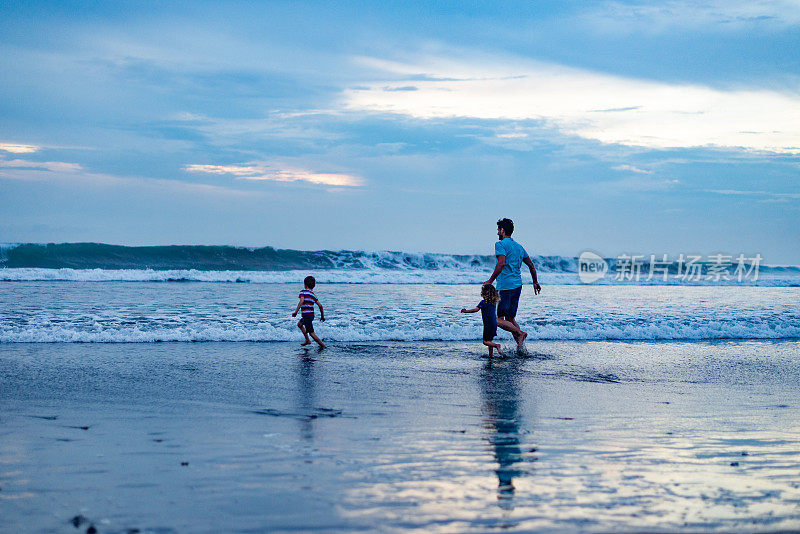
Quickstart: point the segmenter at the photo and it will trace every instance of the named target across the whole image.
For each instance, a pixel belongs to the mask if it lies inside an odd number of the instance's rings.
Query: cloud
[[[303,181],[315,184],[346,187],[360,186],[364,183],[361,178],[353,175],[338,173],[319,173],[303,169],[291,168],[278,168],[274,165],[262,162],[252,162],[240,165],[201,165],[193,164],[184,166],[184,171],[226,175],[231,175],[241,179],[252,180],[265,180],[283,182]]]
[[[619,166],[612,167],[613,170],[626,171],[641,174],[652,174],[653,171],[642,169],[628,164],[618,165]]]
[[[40,147],[33,145],[16,144],[4,143],[0,143],[0,150],[12,153],[32,153],[38,151]]]
[[[20,168],[44,170],[55,172],[71,172],[83,170],[80,164],[64,162],[39,162],[19,159],[9,160],[0,159],[0,167],[13,168]]]
[[[87,172],[78,164],[61,162],[36,162],[24,160],[0,160],[0,179],[6,179],[30,182],[55,183],[62,183],[66,182],[84,187],[89,186],[104,187],[146,189],[167,191],[178,194],[186,193],[237,196],[250,196],[252,192],[245,191],[209,184],[192,183],[178,180],[147,178],[131,176],[118,176],[110,174]]]
[[[621,2],[615,1],[603,3],[595,9],[586,11],[577,18],[590,22],[593,27],[607,31],[630,33],[645,31],[651,34],[679,29],[695,28],[706,30],[738,31],[755,25],[782,28],[794,26],[800,24],[800,2],[796,0],[665,0],[657,2]]]
[[[591,186],[596,189],[604,191],[609,190],[616,192],[622,191],[629,192],[638,192],[661,191],[667,190],[673,188],[681,182],[676,179],[658,179],[648,178],[641,176],[634,176],[619,180],[600,182]]]
[[[383,89],[388,92],[407,91],[415,91],[419,89],[415,86],[409,86],[389,87],[388,86]]]
[[[778,193],[761,190],[737,190],[727,189],[725,190],[705,190],[705,192],[723,195],[744,196],[759,196],[768,197],[763,201],[782,202],[793,200],[800,199],[800,193]]]
[[[632,111],[636,110],[640,108],[640,106],[630,106],[627,107],[607,109],[589,110],[589,112],[594,113],[608,113],[619,112]]]
[[[546,63],[514,58],[454,59],[430,57],[417,61],[402,63],[362,57],[361,63],[383,71],[385,80],[362,84],[367,90],[344,90],[342,106],[351,110],[394,113],[425,119],[462,117],[476,119],[516,121],[537,120],[544,126],[552,126],[567,134],[604,143],[660,149],[696,147],[730,148],[800,155],[800,91],[783,93],[777,91],[741,89],[722,90],[700,85],[678,84],[628,78]],[[384,91],[388,80],[398,83],[412,79],[417,91]]]

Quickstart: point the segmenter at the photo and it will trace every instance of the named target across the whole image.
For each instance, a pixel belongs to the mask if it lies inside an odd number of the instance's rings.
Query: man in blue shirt
[[[528,266],[532,277],[535,294],[539,294],[541,288],[538,283],[536,270],[531,259],[523,247],[510,237],[515,229],[512,220],[505,218],[497,221],[497,233],[499,240],[495,245],[495,254],[497,258],[497,264],[491,276],[484,284],[492,284],[497,278],[497,289],[501,298],[497,311],[497,325],[501,328],[510,332],[520,347],[523,343],[528,334],[521,330],[515,319],[522,286],[521,267],[522,263]]]

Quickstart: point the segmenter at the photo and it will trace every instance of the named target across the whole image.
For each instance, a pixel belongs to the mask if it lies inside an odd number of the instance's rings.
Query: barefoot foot
[[[300,346],[306,346],[311,344],[311,342],[310,341],[306,341],[302,343],[301,342]]]
[[[519,335],[516,339],[518,346],[521,347],[524,345],[524,342],[528,335],[527,332],[522,331],[521,330]]]

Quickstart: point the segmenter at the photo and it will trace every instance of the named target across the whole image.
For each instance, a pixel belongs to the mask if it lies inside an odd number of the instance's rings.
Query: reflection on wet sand
[[[297,392],[297,412],[301,414],[313,414],[316,404],[315,372],[314,365],[316,360],[311,355],[309,349],[304,349],[302,356],[298,363],[297,372],[298,383]],[[314,439],[313,417],[298,417],[300,428],[300,435],[303,440],[310,441]]]
[[[514,478],[523,475],[522,463],[524,459],[520,444],[519,398],[520,394],[519,378],[523,361],[517,357],[498,362],[488,361],[481,371],[480,382],[484,427],[488,433],[488,440],[498,465],[496,472],[498,480],[498,504],[501,508],[509,510],[514,509],[514,497],[515,491]]]

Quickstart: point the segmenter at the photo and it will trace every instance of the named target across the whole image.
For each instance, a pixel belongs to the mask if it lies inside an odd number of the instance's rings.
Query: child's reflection
[[[313,441],[314,437],[313,419],[310,415],[315,413],[316,403],[315,372],[314,365],[316,361],[311,356],[309,350],[305,349],[301,359],[298,364],[297,413],[304,415],[299,417],[300,425],[300,435],[302,439],[309,441]]]
[[[484,427],[489,431],[488,439],[498,464],[496,471],[498,479],[498,505],[505,509],[514,509],[514,478],[523,474],[518,465],[524,460],[520,446],[520,434],[518,409],[519,403],[519,378],[522,362],[517,358],[497,363],[488,361],[482,370],[480,377],[481,393],[483,405]]]

